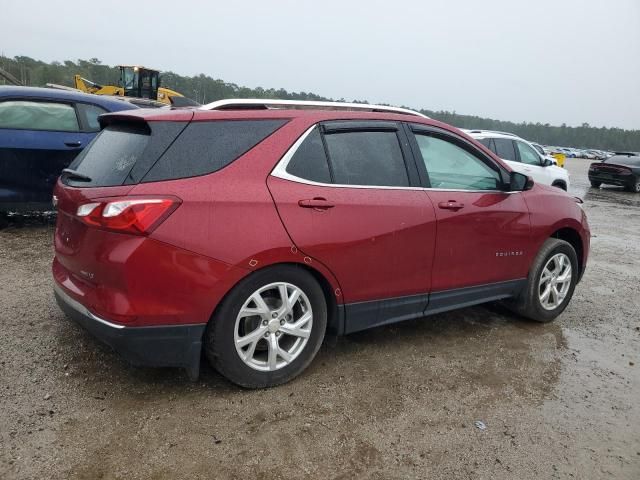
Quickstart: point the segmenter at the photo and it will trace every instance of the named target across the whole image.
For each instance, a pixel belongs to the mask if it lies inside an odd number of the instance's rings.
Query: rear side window
[[[495,138],[493,139],[495,146],[495,153],[501,158],[505,160],[517,161],[517,158],[514,146],[514,142],[511,139]]]
[[[191,177],[212,173],[228,165],[274,132],[284,124],[287,120],[236,120],[232,121],[191,122],[175,141],[160,158],[143,179],[143,182],[161,181]]]
[[[286,171],[291,174],[301,178],[320,183],[331,183],[331,178],[326,155],[321,136],[318,127],[315,127],[313,131],[308,135],[292,157],[287,167]]]
[[[77,106],[80,115],[84,117],[86,128],[90,131],[100,131],[100,125],[98,121],[98,116],[107,112],[108,111],[100,107],[94,105],[78,103]]]
[[[75,132],[79,131],[79,125],[75,110],[71,105],[62,103],[48,102],[43,101],[41,102],[17,100],[10,100],[8,101],[0,102],[0,128]]]
[[[495,147],[491,138],[482,138],[484,139],[479,139],[477,140],[493,152],[496,153],[495,151]]]
[[[109,126],[99,133],[93,141],[78,155],[69,168],[77,171],[91,178],[91,182],[75,182],[71,179],[66,182],[79,187],[86,186],[92,187],[99,186],[113,186],[123,184],[129,173],[143,153],[150,139],[150,130],[146,124],[124,124]]]
[[[354,132],[333,133],[325,135],[325,141],[336,184],[374,186],[409,186],[408,176],[397,134],[391,131],[352,131]]]

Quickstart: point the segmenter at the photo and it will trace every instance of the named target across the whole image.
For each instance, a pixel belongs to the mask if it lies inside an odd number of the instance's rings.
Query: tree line
[[[517,123],[461,114],[454,112],[420,109],[421,112],[430,117],[461,128],[485,129],[511,132],[529,140],[546,145],[626,151],[640,151],[640,130],[627,130],[619,128],[593,127],[586,123],[576,127],[527,122]],[[102,64],[97,58],[86,60],[55,62],[48,63],[25,56],[8,57],[0,56],[0,67],[21,81],[24,85],[41,86],[51,83],[73,87],[73,77],[76,73],[96,83],[116,85],[119,79],[119,68]],[[290,92],[283,89],[265,88],[260,87],[250,88],[202,74],[190,77],[168,71],[161,74],[161,84],[201,103],[206,103],[225,98],[275,98],[279,99],[327,101],[334,100],[309,92]],[[5,83],[4,78],[0,77],[0,85]],[[362,100],[351,100],[360,103],[368,103]],[[343,97],[337,101],[346,101]]]

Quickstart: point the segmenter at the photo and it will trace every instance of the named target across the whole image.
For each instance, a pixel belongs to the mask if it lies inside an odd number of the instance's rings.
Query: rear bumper
[[[633,175],[622,175],[618,176],[612,175],[601,175],[590,173],[588,175],[589,180],[602,183],[611,185],[624,186],[630,186],[634,184],[635,178]]]
[[[133,365],[140,366],[163,367],[181,367],[186,369],[190,377],[193,381],[198,378],[203,335],[206,324],[138,327],[129,327],[114,323],[93,314],[84,306],[72,298],[59,286],[55,284],[54,293],[58,304],[65,314],[101,341],[112,348]]]

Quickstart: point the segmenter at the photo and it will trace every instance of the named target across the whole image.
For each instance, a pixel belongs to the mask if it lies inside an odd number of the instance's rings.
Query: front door
[[[333,272],[341,286],[343,300],[347,305],[347,331],[353,331],[391,320],[418,316],[426,305],[429,293],[435,237],[435,211],[418,184],[416,171],[402,130],[394,122],[358,122],[351,126],[346,122],[340,122],[340,126],[325,125],[313,128],[291,150],[268,179],[268,185],[284,224],[297,248],[313,261],[319,261]]]
[[[535,182],[551,186],[553,179],[547,168],[542,164],[543,160],[538,153],[531,147],[523,142],[518,140],[514,140],[520,161],[522,165],[521,173],[522,173],[533,178]]]
[[[501,282],[526,278],[531,253],[527,245],[530,228],[528,209],[520,192],[505,192],[500,189],[503,182],[501,169],[495,162],[466,140],[438,129],[412,126],[413,133],[412,144],[426,175],[426,194],[430,199],[435,209],[437,221],[437,235],[431,285],[433,293],[468,287],[479,287]]]

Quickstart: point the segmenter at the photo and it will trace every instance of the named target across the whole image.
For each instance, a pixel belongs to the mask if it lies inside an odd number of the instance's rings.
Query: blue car
[[[52,191],[58,176],[96,135],[100,128],[97,117],[104,113],[138,108],[130,103],[113,97],[93,95],[70,91],[43,88],[0,86],[0,213],[51,210]]]

